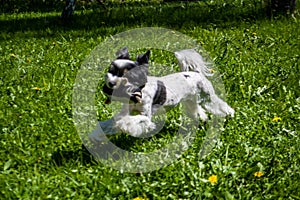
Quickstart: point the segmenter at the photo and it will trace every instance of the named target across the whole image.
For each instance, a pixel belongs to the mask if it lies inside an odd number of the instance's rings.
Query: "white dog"
[[[106,134],[114,134],[118,132],[124,132],[136,137],[138,137],[154,129],[155,125],[151,120],[152,116],[162,106],[168,108],[173,107],[181,103],[185,106],[188,115],[194,119],[200,119],[204,121],[208,119],[206,111],[219,116],[234,116],[234,110],[225,102],[217,96],[211,83],[206,77],[212,75],[211,71],[206,65],[201,55],[192,49],[188,49],[176,52],[175,55],[178,60],[182,72],[176,73],[161,77],[148,76],[148,64],[150,53],[148,50],[144,55],[139,55],[135,61],[130,60],[128,49],[126,47],[117,52],[117,59],[113,61],[106,75],[106,82],[103,88],[104,93],[110,98],[115,99],[124,103],[121,112],[116,115],[112,119],[102,122],[99,124]],[[133,113],[138,113],[138,115],[133,115]]]

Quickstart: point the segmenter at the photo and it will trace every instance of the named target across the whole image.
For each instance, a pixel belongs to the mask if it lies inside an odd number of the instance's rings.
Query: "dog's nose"
[[[108,87],[113,88],[116,84],[117,83],[108,82]]]

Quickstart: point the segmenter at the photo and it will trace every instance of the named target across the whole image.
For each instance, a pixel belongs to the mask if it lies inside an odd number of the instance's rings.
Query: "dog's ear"
[[[137,56],[137,63],[140,65],[144,64],[148,64],[150,56],[150,50],[149,50],[144,54],[140,54],[142,55]]]
[[[130,56],[128,51],[128,47],[124,47],[121,49],[117,52],[116,51],[116,55],[117,59],[130,59]]]

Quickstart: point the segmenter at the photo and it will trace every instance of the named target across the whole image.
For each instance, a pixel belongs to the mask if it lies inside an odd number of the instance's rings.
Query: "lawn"
[[[220,1],[169,3],[140,1],[126,4],[115,1],[104,8],[96,4],[79,4],[71,22],[64,24],[57,18],[61,15],[59,4],[53,9],[22,8],[0,13],[0,183],[0,199],[133,199],[137,197],[148,199],[300,199],[300,72],[299,60],[300,46],[299,12],[287,17],[280,16],[269,19],[264,13],[261,2],[257,0],[253,2],[240,0]],[[151,26],[168,28],[182,33],[196,40],[210,56],[222,76],[228,103],[236,110],[235,117],[227,119],[224,128],[210,154],[204,158],[198,157],[206,128],[201,121],[194,144],[175,162],[161,169],[146,173],[131,173],[118,171],[96,161],[84,147],[75,127],[72,112],[72,95],[76,76],[83,62],[97,45],[114,35],[131,29]],[[172,123],[177,120],[176,110],[169,114],[165,127],[158,135],[145,139],[138,139],[123,135],[112,138],[113,142],[124,149],[137,152],[150,151],[165,145],[173,138],[175,128]],[[99,120],[109,118],[113,111],[111,107],[104,105],[105,98],[101,93],[97,96],[98,116]],[[171,54],[161,55],[159,51],[154,51],[150,62],[159,64],[173,63],[174,59]]]

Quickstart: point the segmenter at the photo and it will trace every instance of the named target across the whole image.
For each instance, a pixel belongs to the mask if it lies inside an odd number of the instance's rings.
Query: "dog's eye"
[[[114,75],[118,74],[117,73],[117,71],[115,67],[115,66],[111,65],[108,71],[110,73]]]
[[[123,74],[123,70],[122,70],[118,69],[120,70],[115,70],[113,74],[114,76],[121,77]]]

